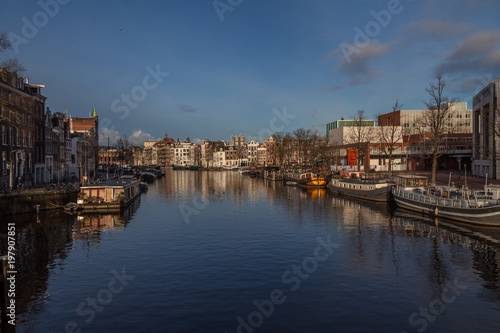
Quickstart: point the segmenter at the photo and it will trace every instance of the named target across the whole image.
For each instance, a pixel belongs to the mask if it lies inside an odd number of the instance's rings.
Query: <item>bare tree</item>
[[[324,139],[321,135],[317,130],[311,130],[310,132],[309,145],[307,152],[307,153],[310,157],[313,164],[319,159],[321,159],[321,148],[320,150],[321,145],[324,141]]]
[[[379,122],[378,131],[378,138],[381,145],[381,149],[384,155],[386,155],[389,161],[388,170],[388,177],[391,178],[392,176],[392,167],[393,153],[397,145],[402,142],[403,137],[403,133],[402,128],[396,120],[396,112],[400,110],[403,105],[399,104],[398,99],[393,106],[393,110],[391,114],[385,119],[385,123],[381,124]]]
[[[118,139],[116,144],[118,152],[118,158],[121,162],[122,166],[124,164],[123,162],[127,160],[129,160],[129,156],[131,144],[129,140],[128,136],[124,135]]]
[[[272,136],[276,143],[276,152],[277,164],[279,165],[283,165],[287,155],[287,148],[286,141],[285,139],[287,134],[283,132],[275,132]]]
[[[366,119],[364,110],[358,110],[357,114],[352,117],[352,127],[347,136],[346,140],[348,144],[353,146],[356,150],[357,170],[360,171],[361,161],[364,157],[366,152],[365,151],[367,144],[372,140],[374,127],[369,124]]]
[[[303,128],[300,128],[293,131],[293,135],[297,143],[299,165],[303,165],[305,156],[310,144],[311,135],[311,131],[309,129],[307,130]]]
[[[3,68],[8,71],[17,75],[18,76],[22,74],[26,70],[23,64],[16,58],[8,58],[0,62],[0,68]],[[12,45],[8,36],[7,32],[2,32],[0,35],[0,53],[2,53],[12,49]]]
[[[458,131],[458,127],[452,120],[455,113],[452,106],[456,99],[449,99],[445,94],[446,83],[442,74],[435,75],[435,82],[431,82],[429,87],[426,90],[430,97],[428,102],[423,101],[427,109],[424,115],[417,120],[417,129],[424,144],[424,150],[427,155],[432,158],[432,169],[431,184],[435,184],[437,165],[438,167],[438,158],[445,154],[452,148],[451,145],[441,145],[445,137]]]

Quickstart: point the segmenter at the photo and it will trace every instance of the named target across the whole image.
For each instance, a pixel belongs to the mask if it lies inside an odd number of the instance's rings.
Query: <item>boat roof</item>
[[[395,175],[395,177],[409,179],[428,179],[428,177],[427,176],[415,175],[409,175],[403,174],[405,175]]]
[[[108,187],[126,187],[138,182],[137,180],[119,179],[117,180],[108,180],[93,184],[85,185],[87,186],[82,186],[81,189],[97,188]]]
[[[340,182],[358,184],[379,184],[390,183],[394,183],[396,182],[392,179],[385,178],[375,179],[350,179],[336,178],[332,178],[332,180],[337,180]]]

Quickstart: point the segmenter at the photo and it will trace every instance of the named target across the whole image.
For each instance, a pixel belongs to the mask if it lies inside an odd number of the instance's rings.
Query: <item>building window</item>
[[[5,175],[7,174],[7,168],[6,155],[6,151],[2,151],[2,174]]]

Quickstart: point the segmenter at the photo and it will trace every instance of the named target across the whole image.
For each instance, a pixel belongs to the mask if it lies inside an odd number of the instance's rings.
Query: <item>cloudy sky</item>
[[[500,76],[500,2],[496,0],[451,0],[447,1],[409,0],[362,1],[304,0],[213,0],[115,1],[51,0],[31,1],[3,0],[0,15],[0,32],[9,32],[15,49],[1,57],[18,57],[25,65],[30,83],[46,85],[47,106],[53,111],[68,111],[73,117],[86,116],[95,105],[100,121],[102,142],[127,134],[135,143],[168,135],[173,138],[229,140],[232,134],[260,139],[277,130],[289,132],[301,127],[324,131],[324,124],[344,117],[351,118],[361,108],[371,119],[390,110],[396,98],[408,109],[421,109],[428,98],[425,89],[439,71],[448,82],[447,94],[471,105],[472,95],[492,79]]]

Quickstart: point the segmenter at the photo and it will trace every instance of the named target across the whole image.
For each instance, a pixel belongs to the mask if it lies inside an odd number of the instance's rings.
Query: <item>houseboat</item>
[[[311,172],[306,172],[302,173],[288,173],[284,176],[285,180],[295,182],[297,183],[297,186],[304,188],[326,188],[327,182],[323,176],[319,176],[315,173]]]
[[[65,206],[65,211],[71,213],[77,212],[88,213],[88,212],[99,213],[118,212],[120,211],[132,203],[140,194],[140,182],[136,180],[127,180],[120,179],[116,180],[109,180],[98,183],[80,187],[80,192],[78,196],[77,203],[70,203]]]
[[[500,226],[500,186],[496,185],[486,185],[483,190],[473,190],[446,186],[440,187],[432,187],[428,186],[428,178],[423,176],[407,175],[396,176],[396,185],[392,189],[392,193],[397,206],[407,209],[431,215],[468,223],[493,226]]]
[[[359,180],[351,179],[333,178],[328,185],[328,189],[332,192],[340,195],[344,195],[373,201],[384,202],[392,200],[392,193],[391,191],[392,187],[396,185],[395,181],[391,179],[361,179]]]

